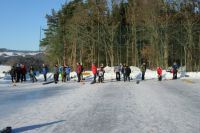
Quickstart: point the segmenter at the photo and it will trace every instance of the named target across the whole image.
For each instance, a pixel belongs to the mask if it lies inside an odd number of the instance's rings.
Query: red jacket
[[[82,66],[80,65],[78,65],[76,71],[79,75],[82,71]]]
[[[93,74],[97,74],[97,67],[94,65],[93,64],[91,69]]]
[[[158,75],[162,75],[162,71],[161,67],[158,67],[157,69],[157,73]]]
[[[21,72],[22,74],[26,74],[27,71],[25,66],[22,66],[21,68]]]

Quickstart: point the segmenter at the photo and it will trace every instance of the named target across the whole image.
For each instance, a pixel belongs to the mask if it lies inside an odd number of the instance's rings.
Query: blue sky
[[[39,48],[40,31],[40,27],[45,28],[46,26],[46,21],[45,16],[46,14],[50,14],[52,8],[57,10],[60,9],[62,4],[69,1],[70,0],[1,0],[0,3],[0,48],[4,48],[18,50],[38,50]]]

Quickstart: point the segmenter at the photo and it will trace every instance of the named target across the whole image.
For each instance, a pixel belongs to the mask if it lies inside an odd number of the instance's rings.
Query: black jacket
[[[16,74],[16,70],[14,66],[10,71],[10,75],[13,76],[17,75]]]
[[[126,67],[125,69],[125,73],[126,75],[130,75],[131,71],[130,67]]]

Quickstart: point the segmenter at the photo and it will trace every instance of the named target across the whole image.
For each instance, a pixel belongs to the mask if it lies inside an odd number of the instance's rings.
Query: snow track
[[[43,86],[39,83],[27,85],[27,84],[18,85],[17,87],[6,87],[6,85],[2,85],[0,89],[0,128],[8,126],[12,126],[15,133],[27,132],[34,133],[42,133],[46,132],[51,133],[200,133],[200,85],[199,80],[193,80],[194,83],[188,83],[181,80],[172,80],[159,82],[155,80],[149,80],[140,83],[139,85],[134,82],[108,82],[101,84],[90,85],[89,83],[81,84],[75,83],[57,84],[59,85],[51,84]]]

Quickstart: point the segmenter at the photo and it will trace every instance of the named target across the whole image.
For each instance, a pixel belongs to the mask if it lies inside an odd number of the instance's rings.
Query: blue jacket
[[[178,69],[178,65],[176,64],[175,64],[171,67],[176,70]]]
[[[48,70],[47,67],[43,67],[42,70],[42,74],[47,74]]]
[[[65,74],[70,74],[71,70],[71,68],[70,67],[66,67],[65,72],[67,73]]]

